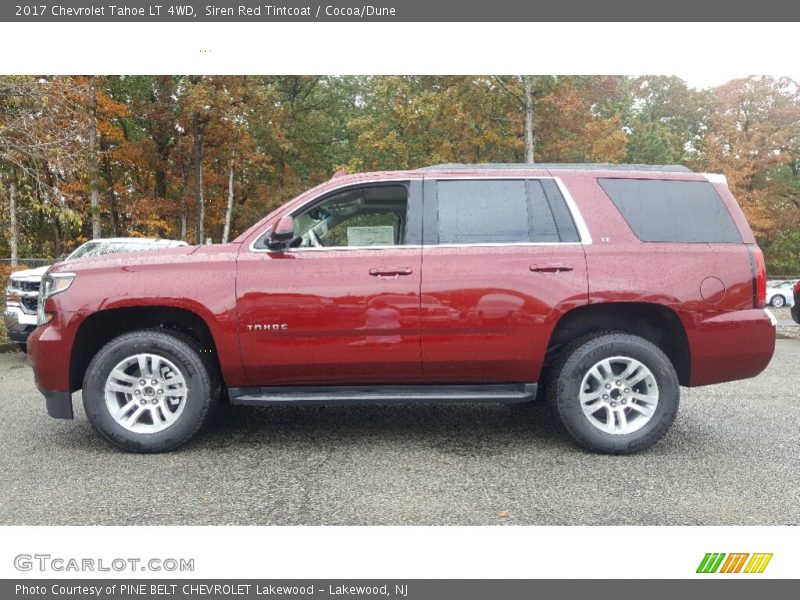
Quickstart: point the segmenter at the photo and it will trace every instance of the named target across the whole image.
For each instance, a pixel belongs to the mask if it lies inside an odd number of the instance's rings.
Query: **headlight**
[[[37,307],[37,324],[41,325],[49,321],[45,308],[46,303],[49,298],[65,291],[70,287],[76,276],[74,273],[46,273],[43,277],[41,283]]]

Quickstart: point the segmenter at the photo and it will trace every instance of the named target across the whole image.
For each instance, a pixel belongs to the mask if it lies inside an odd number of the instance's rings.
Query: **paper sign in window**
[[[387,245],[394,245],[394,226],[352,226],[347,228],[348,246],[364,246]]]

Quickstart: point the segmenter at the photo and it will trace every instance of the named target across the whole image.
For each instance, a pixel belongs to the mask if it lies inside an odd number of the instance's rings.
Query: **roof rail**
[[[680,165],[619,164],[603,163],[478,163],[474,164],[462,163],[446,163],[423,167],[419,170],[423,171],[444,170],[521,169],[588,170],[621,171],[647,171],[692,173],[690,168]]]

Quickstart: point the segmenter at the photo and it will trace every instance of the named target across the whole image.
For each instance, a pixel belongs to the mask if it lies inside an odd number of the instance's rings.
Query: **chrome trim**
[[[571,216],[576,226],[580,238],[580,242],[518,242],[496,243],[448,244],[413,245],[390,245],[323,247],[291,248],[285,252],[344,251],[374,249],[378,250],[389,249],[398,249],[480,247],[533,246],[563,246],[592,245],[592,239],[587,226],[572,196],[560,177],[554,176],[465,176],[454,173],[448,173],[443,176],[410,177],[368,180],[357,182],[350,182],[337,187],[331,188],[314,196],[300,206],[297,211],[314,202],[323,196],[351,187],[355,187],[378,183],[407,182],[428,179],[484,180],[488,179],[499,180],[526,180],[533,179],[542,180],[549,179],[554,181],[564,199]],[[254,245],[268,233],[272,226],[270,224],[252,241],[248,248],[253,253],[276,252],[267,248],[255,248]]]
[[[23,291],[18,288],[7,288],[7,295],[17,295],[24,298],[31,298],[38,297],[39,293],[38,291],[30,292],[32,291]]]
[[[286,250],[293,253],[298,252],[340,251],[376,250],[396,249],[420,249],[424,247],[421,245],[375,245],[371,246],[352,246],[330,247],[304,247],[293,248]],[[270,252],[277,252],[269,249],[255,249],[254,252],[261,252],[265,251]]]
[[[37,310],[31,310],[22,303],[16,305],[19,309],[22,314],[26,316],[32,316],[32,317],[37,315]],[[14,306],[11,303],[7,306]],[[38,298],[37,300],[37,308],[38,310]]]
[[[727,179],[724,174],[714,173],[701,173],[706,178],[708,182],[712,183],[723,184],[727,186]]]
[[[559,177],[552,177],[565,200],[569,211],[577,228],[582,245],[592,245],[592,240],[591,235],[579,209],[576,204],[568,189]]]
[[[772,312],[771,311],[771,310],[764,308],[766,309],[763,309],[769,319],[772,326],[776,328],[777,328],[778,323],[776,318]]]
[[[523,247],[532,246],[532,247],[541,246],[545,247],[550,246],[580,246],[585,245],[581,242],[501,242],[495,243],[488,242],[484,243],[452,243],[429,245],[424,246],[425,249],[446,248],[492,247],[502,247],[519,246]]]
[[[373,250],[386,250],[390,249],[399,250],[405,249],[412,250],[416,249],[457,248],[484,247],[535,246],[578,246],[585,245],[581,242],[503,242],[493,243],[487,242],[485,243],[455,243],[420,245],[385,245],[363,246],[325,247],[313,247],[293,248],[289,250],[294,253],[299,252],[344,251]],[[264,251],[263,249],[256,249],[255,252]]]

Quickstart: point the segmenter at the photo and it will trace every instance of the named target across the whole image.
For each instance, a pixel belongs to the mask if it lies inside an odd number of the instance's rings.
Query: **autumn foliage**
[[[533,120],[532,150],[536,161],[685,164],[696,170],[724,173],[747,215],[774,273],[800,273],[800,91],[796,82],[781,77],[751,77],[733,81],[712,90],[695,90],[676,77],[568,76],[412,76],[351,77],[313,76],[76,76],[42,77],[0,76],[0,255],[10,257],[14,240],[18,256],[56,256],[92,237],[93,225],[104,236],[161,236],[195,241],[231,239],[260,217],[301,191],[330,177],[337,170],[407,169],[443,162],[522,162],[526,151],[526,112]]]

